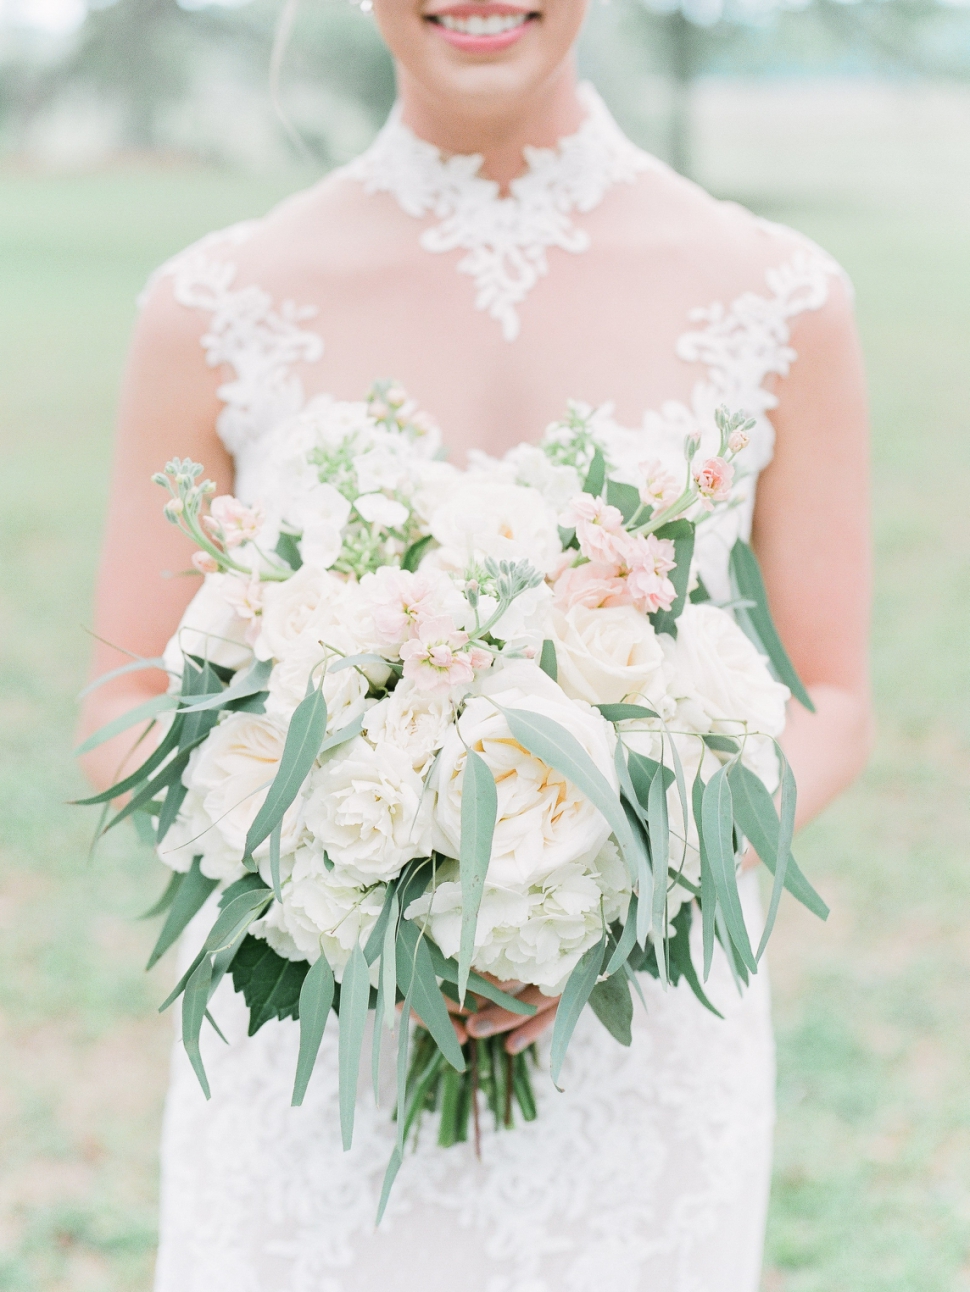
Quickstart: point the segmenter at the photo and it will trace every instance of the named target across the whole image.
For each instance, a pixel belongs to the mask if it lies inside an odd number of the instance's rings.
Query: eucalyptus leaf
[[[742,963],[752,972],[757,972],[757,963],[751,948],[739,897],[733,839],[733,805],[731,788],[726,767],[721,767],[712,777],[704,791],[702,809],[704,840],[713,875],[718,904],[723,914],[728,934]]]
[[[74,755],[80,757],[141,722],[155,719],[159,714],[177,708],[179,703],[179,697],[163,693],[152,697],[98,729],[74,750]]]
[[[433,541],[433,536],[429,534],[415,541],[405,552],[401,563],[403,569],[412,572],[416,571],[420,563]]]
[[[370,991],[369,972],[365,957],[358,943],[354,947],[343,974],[340,994],[338,1052],[340,1122],[343,1148],[348,1151],[352,1144],[360,1058],[367,1015]]]
[[[89,683],[79,692],[78,699],[82,699],[99,688],[121,676],[150,669],[166,670],[164,657],[154,657],[152,658],[137,658],[125,665],[120,666],[100,676]]]
[[[281,821],[298,794],[313,766],[324,738],[327,721],[327,706],[321,690],[315,689],[298,705],[290,721],[278,770],[274,779],[246,837],[245,848],[245,859],[251,859],[254,851]]]
[[[601,496],[603,490],[605,478],[605,459],[601,450],[598,446],[594,452],[582,489],[586,493],[595,496]]]
[[[176,820],[188,790],[181,777],[170,784],[167,790],[159,813],[155,838],[155,847],[162,843],[169,830]]]
[[[464,1058],[436,979],[434,966],[427,940],[412,921],[403,918],[399,925],[396,969],[399,987],[403,995],[412,997],[414,1009],[450,1064],[458,1071],[465,1071]]]
[[[492,849],[493,836],[497,813],[497,794],[493,775],[487,764],[473,749],[469,748],[466,755],[462,784],[460,854],[459,862],[462,903],[459,960],[458,992],[460,999],[464,1000],[473,955],[478,916]]]
[[[717,911],[717,899],[713,873],[704,840],[703,829],[703,799],[705,786],[701,778],[702,759],[698,766],[692,786],[692,811],[697,832],[701,875],[701,890],[700,899],[702,918],[703,976],[706,983],[712,967],[715,936],[715,919]]]
[[[368,965],[372,965],[375,960],[380,956],[383,946],[386,928],[391,916],[391,910],[396,894],[396,885],[393,880],[385,889],[384,899],[380,914],[371,931],[364,947],[364,952]]]
[[[177,892],[185,877],[184,873],[173,871],[166,887],[159,899],[137,919],[144,920],[155,917],[164,913],[171,906]]]
[[[651,854],[653,874],[652,928],[661,982],[667,984],[666,956],[663,950],[666,941],[667,877],[670,841],[664,768],[661,764],[655,773],[650,786],[648,801],[648,810]]]
[[[212,969],[211,959],[204,955],[186,984],[182,1007],[182,1039],[184,1047],[207,1100],[211,1097],[209,1085],[200,1052],[200,1038],[202,1026],[207,1010]]]
[[[394,1023],[397,986],[397,945],[399,914],[399,901],[396,889],[392,895],[383,941],[383,949],[381,961],[381,985],[383,994],[384,1012],[383,1025],[389,1029],[393,1028]],[[381,1020],[377,1019],[374,1025],[379,1027]]]
[[[543,642],[539,660],[539,666],[554,682],[558,682],[558,663],[555,642],[550,638],[545,638]]]
[[[146,967],[150,970],[164,953],[171,947],[204,904],[219,881],[204,876],[200,870],[201,857],[196,857],[175,892],[164,924]]]
[[[625,922],[615,948],[605,970],[606,974],[612,976],[625,966],[636,941],[637,908],[638,898],[635,893],[631,895]]]
[[[334,976],[326,957],[323,953],[308,970],[300,992],[299,1009],[300,1039],[298,1060],[291,1106],[302,1105],[326,1026],[334,997]]]
[[[795,698],[810,712],[815,712],[814,704],[799,677],[780,639],[769,609],[767,593],[757,560],[751,548],[740,537],[731,549],[729,565],[731,576],[740,596],[755,604],[740,615],[739,619],[746,617],[752,625],[779,679],[788,686]]]
[[[178,747],[182,719],[176,715],[171,727],[155,750],[146,758],[144,762],[125,778],[98,794],[87,798],[70,801],[71,805],[82,806],[109,804],[122,795],[142,784],[158,766]]]
[[[274,895],[277,901],[282,902],[282,898],[280,874],[280,859],[282,823],[278,822],[269,835],[269,849],[270,871]]]
[[[631,1028],[633,1013],[633,1004],[628,981],[624,975],[617,974],[596,982],[590,994],[589,1004],[602,1024],[621,1045],[630,1046],[632,1042]]]
[[[629,703],[594,704],[606,720],[615,723],[628,720],[647,719],[656,719],[660,716],[653,710],[645,706]]]
[[[794,777],[787,759],[776,742],[781,774],[780,823],[775,859],[774,876],[771,895],[762,935],[756,955],[759,962],[764,952],[773,929],[784,887],[793,838],[796,802],[796,787]]]
[[[669,576],[677,593],[669,611],[660,610],[649,616],[655,631],[677,637],[676,622],[683,610],[686,600],[695,540],[695,525],[683,518],[662,526],[655,532],[658,539],[673,540],[675,565]]]
[[[273,660],[256,660],[245,673],[239,671],[228,687],[182,707],[181,712],[190,713],[225,708],[233,702],[266,691],[273,664]]]
[[[207,953],[214,954],[226,949],[234,943],[245,929],[256,919],[271,899],[271,891],[264,889],[256,889],[241,893],[223,907],[205,941],[204,949]]]
[[[567,981],[556,1012],[550,1055],[550,1071],[553,1082],[557,1085],[569,1043],[581,1013],[587,1002],[599,976],[605,952],[606,938],[605,933],[598,943],[587,951],[577,964]]]

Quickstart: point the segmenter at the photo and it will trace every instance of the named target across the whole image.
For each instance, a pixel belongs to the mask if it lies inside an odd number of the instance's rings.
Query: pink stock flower
[[[652,507],[655,512],[663,511],[673,503],[680,495],[680,487],[674,477],[664,469],[660,460],[650,460],[639,465],[644,477],[640,490],[641,503]]]
[[[238,617],[251,620],[262,614],[265,586],[256,573],[247,578],[239,575],[227,575],[222,587],[224,599],[235,611]]]
[[[264,508],[258,504],[250,507],[230,495],[223,495],[213,499],[210,505],[210,514],[203,518],[203,525],[219,537],[228,550],[256,538],[265,520]]]
[[[623,526],[623,517],[620,511],[600,498],[584,493],[578,495],[571,500],[561,518],[561,524],[565,527],[575,529],[581,552],[590,560],[604,564],[620,564],[627,536]]]
[[[629,603],[630,599],[624,578],[619,575],[615,566],[589,562],[563,571],[554,584],[554,605],[565,613],[578,604],[591,609],[614,606]]]
[[[734,476],[734,467],[718,455],[705,461],[694,471],[694,480],[699,492],[702,504],[708,511],[713,508],[714,503],[728,500]]]
[[[443,587],[441,579],[427,574],[416,573],[391,567],[383,567],[371,575],[366,575],[360,586],[367,596],[376,634],[383,645],[394,647],[406,639],[420,618],[434,618],[442,613],[442,600],[447,589]]]
[[[732,432],[728,439],[728,447],[731,452],[736,454],[743,450],[749,443],[749,436],[744,430],[737,430]]]
[[[403,677],[412,681],[419,690],[426,692],[446,692],[455,686],[471,683],[475,677],[472,653],[461,649],[468,644],[468,634],[457,629],[450,615],[419,619],[413,636],[400,647],[400,655],[404,662]]]
[[[493,662],[493,657],[489,651],[481,647],[476,646],[472,646],[467,653],[472,667],[476,672],[483,671],[491,667]]]
[[[199,550],[194,553],[192,557],[192,564],[198,571],[204,575],[218,572],[219,568],[219,564],[215,558],[207,552]]]

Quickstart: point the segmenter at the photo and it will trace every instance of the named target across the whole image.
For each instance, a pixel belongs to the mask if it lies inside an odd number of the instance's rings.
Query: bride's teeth
[[[438,21],[448,30],[475,36],[488,35],[498,35],[523,25],[527,16],[524,14],[490,15],[486,17],[479,15],[473,15],[466,18],[459,18],[451,15],[443,14],[438,16]]]

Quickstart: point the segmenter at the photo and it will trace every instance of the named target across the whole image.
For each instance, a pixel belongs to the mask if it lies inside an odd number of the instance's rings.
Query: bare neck
[[[458,111],[453,99],[437,98],[399,67],[398,83],[403,123],[421,138],[431,142],[446,154],[480,154],[484,157],[482,173],[505,189],[524,169],[523,150],[525,146],[552,147],[563,137],[575,133],[586,114],[577,92],[577,79],[574,65],[570,61],[552,78],[525,98],[519,97],[496,108],[494,102],[478,105],[464,101]]]

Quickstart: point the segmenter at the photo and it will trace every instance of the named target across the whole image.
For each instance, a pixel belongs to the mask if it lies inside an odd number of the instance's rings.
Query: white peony
[[[184,653],[207,659],[215,664],[235,670],[242,668],[252,661],[253,651],[246,643],[246,635],[251,626],[251,621],[238,616],[234,603],[226,597],[227,586],[236,582],[235,578],[221,574],[208,574],[184,612],[177,629],[165,648],[164,663],[171,676],[181,677]]]
[[[677,640],[665,639],[672,674],[669,689],[683,715],[693,717],[697,730],[732,736],[745,735],[743,762],[773,790],[777,787],[779,772],[772,740],[784,730],[789,689],[771,676],[766,662],[728,612],[703,604],[687,605],[678,621]]]
[[[369,709],[364,719],[364,730],[369,740],[376,745],[384,743],[404,750],[418,776],[425,776],[435,754],[443,743],[454,716],[454,705],[448,697],[421,691],[411,682],[403,679],[391,694]]]
[[[271,716],[234,712],[219,723],[191,759],[183,779],[190,792],[191,812],[202,813],[211,825],[192,846],[193,855],[202,854],[202,873],[223,880],[233,880],[241,875],[246,836],[276,774],[283,751],[287,726]],[[281,845],[283,851],[294,851],[302,831],[302,799],[299,795],[283,817]],[[268,852],[268,839],[255,852],[257,858]]]
[[[324,953],[339,982],[355,945],[365,945],[383,906],[386,886],[379,884],[363,887],[357,884],[341,868],[328,869],[319,848],[303,845],[287,863],[289,873],[282,881],[282,902],[274,903],[265,917],[252,926],[252,934],[264,938],[283,958],[315,962]]]
[[[612,729],[598,713],[572,701],[534,664],[518,661],[500,666],[479,685],[480,694],[469,700],[456,726],[450,729],[432,775],[431,786],[436,792],[434,819],[436,849],[457,858],[460,846],[462,789],[467,747],[476,750],[495,777],[498,807],[489,872],[491,880],[499,885],[534,884],[566,864],[587,865],[597,854],[611,832],[603,816],[569,781],[516,743],[496,705],[535,712],[555,721],[576,739],[611,785],[616,786]]]
[[[430,854],[429,804],[422,781],[406,752],[384,742],[375,749],[361,736],[339,750],[312,775],[305,808],[307,827],[329,855],[357,883],[365,883],[394,878],[409,859]]]
[[[527,560],[544,575],[554,567],[561,553],[556,513],[536,490],[513,485],[480,481],[466,476],[432,515],[431,532],[441,547],[430,559],[440,568],[461,571],[489,556],[497,560]]]
[[[551,615],[551,635],[556,648],[559,683],[568,696],[594,703],[641,702],[666,717],[670,707],[666,700],[667,665],[663,648],[648,619],[632,606],[591,609],[580,604],[565,612],[554,610]]]

